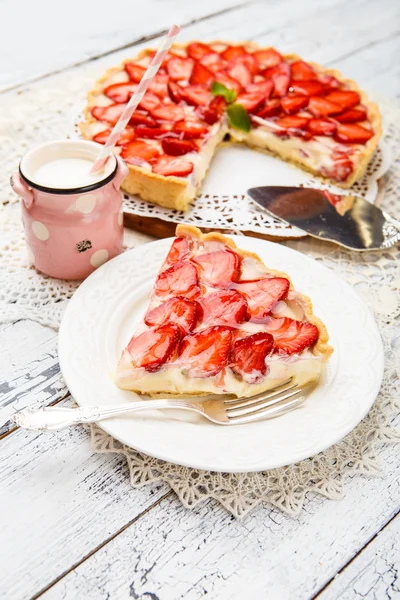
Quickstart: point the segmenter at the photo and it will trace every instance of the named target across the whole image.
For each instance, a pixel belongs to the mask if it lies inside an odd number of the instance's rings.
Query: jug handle
[[[21,197],[27,210],[30,208],[33,203],[34,199],[33,192],[29,188],[25,182],[21,179],[20,174],[17,172],[11,176],[10,180],[10,184],[12,188],[17,195]]]
[[[127,176],[129,172],[128,166],[126,164],[123,160],[123,159],[118,156],[116,156],[117,164],[117,171],[115,176],[113,180],[113,185],[117,191],[118,190],[120,189],[120,186],[123,181]]]

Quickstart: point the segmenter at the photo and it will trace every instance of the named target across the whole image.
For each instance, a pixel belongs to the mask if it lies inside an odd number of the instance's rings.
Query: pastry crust
[[[179,177],[158,175],[147,169],[134,165],[128,164],[129,174],[120,187],[130,194],[138,194],[144,199],[165,207],[183,211],[187,210],[191,202],[199,190],[209,164],[202,175],[194,185],[191,179],[184,179]],[[347,86],[351,90],[357,91],[360,95],[362,104],[366,107],[369,121],[374,131],[374,136],[363,145],[358,145],[360,149],[360,161],[348,179],[342,183],[323,177],[298,157],[294,157],[289,150],[285,151],[281,148],[263,147],[252,145],[255,149],[269,152],[279,156],[283,160],[301,167],[325,182],[331,183],[343,188],[349,188],[363,176],[382,135],[381,116],[377,105],[369,100],[367,96],[353,80],[344,78],[338,70],[332,69],[327,69],[315,62],[308,62],[314,69],[327,75],[331,75]],[[131,62],[136,62],[154,52],[154,49],[147,48],[140,51],[136,57],[124,60],[119,66],[108,69],[89,92],[87,96],[87,105],[84,111],[85,121],[78,124],[83,138],[92,139],[91,125],[98,122],[91,114],[91,110],[96,104],[96,97],[103,92],[105,82],[119,73],[124,73],[124,64]],[[269,49],[249,41],[237,43],[215,40],[207,43],[208,45],[241,46],[253,51]],[[232,142],[242,141],[242,137],[235,129],[229,129],[230,138]],[[282,55],[284,59],[289,61],[302,60],[299,56],[292,54]],[[171,49],[177,51],[185,51],[188,44],[174,44]]]

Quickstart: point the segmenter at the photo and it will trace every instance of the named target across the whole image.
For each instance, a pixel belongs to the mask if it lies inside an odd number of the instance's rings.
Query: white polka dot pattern
[[[48,228],[44,224],[39,221],[33,221],[32,224],[32,231],[33,233],[36,237],[37,238],[42,241],[46,241],[49,237],[50,234]]]
[[[108,260],[109,254],[107,250],[105,249],[100,249],[93,253],[93,254],[90,259],[90,262],[92,266],[96,268],[100,266]]]
[[[86,214],[90,214],[94,209],[96,204],[97,198],[95,194],[88,194],[80,196],[76,199],[75,206],[77,211]]]

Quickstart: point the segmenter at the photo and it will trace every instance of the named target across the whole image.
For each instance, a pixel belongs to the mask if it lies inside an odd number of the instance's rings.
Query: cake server
[[[400,242],[400,222],[379,208],[360,197],[350,194],[341,195],[313,188],[274,186],[253,187],[246,191],[252,199],[268,213],[302,230],[311,236],[320,239],[334,242],[346,248],[357,251],[367,251],[387,249]]]

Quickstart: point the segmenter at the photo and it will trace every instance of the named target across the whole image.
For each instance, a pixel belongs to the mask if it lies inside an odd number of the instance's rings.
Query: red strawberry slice
[[[129,123],[132,125],[144,125],[148,127],[156,127],[158,126],[156,121],[155,121],[143,111],[136,110],[130,119]]]
[[[285,130],[287,130],[296,135],[297,134],[304,137],[305,133],[303,130],[307,128],[307,126],[309,119],[305,117],[301,117],[290,115],[292,116],[287,116],[276,120],[275,124]],[[279,131],[273,132],[279,135]],[[308,137],[307,134],[305,137]]]
[[[327,87],[327,88],[336,89],[340,87],[340,83],[334,76],[330,75],[319,75],[319,80],[323,85]]]
[[[149,91],[148,90],[142,99],[139,104],[139,107],[150,112],[158,106],[160,106],[160,101],[159,97]]]
[[[214,79],[214,74],[205,66],[199,62],[196,62],[193,68],[190,79],[190,84],[202,84],[210,87]]]
[[[323,116],[327,116],[337,114],[343,111],[342,106],[337,103],[330,100],[324,97],[312,96],[309,101],[308,109],[313,115],[318,117]]]
[[[278,99],[272,99],[266,103],[265,107],[264,107],[256,113],[258,117],[263,118],[265,118],[279,115],[281,112],[281,101]]]
[[[91,108],[91,113],[94,118],[98,120],[104,121],[111,124],[111,125],[115,125],[125,108],[126,104],[112,104],[104,107],[98,106]]]
[[[231,352],[229,365],[236,375],[248,383],[253,384],[258,383],[262,381],[267,372],[266,358],[272,351],[274,344],[274,338],[268,333],[261,332],[245,337],[235,342]]]
[[[301,95],[298,96],[294,95],[290,95],[281,99],[281,104],[283,111],[287,114],[293,114],[306,107],[309,100],[307,96]]]
[[[252,75],[256,75],[259,70],[259,66],[257,61],[253,54],[247,53],[243,55],[235,58],[228,63],[228,69],[234,67],[232,66],[241,65],[246,66]]]
[[[242,87],[244,88],[251,83],[253,78],[252,73],[248,67],[244,64],[240,62],[237,62],[227,70],[228,75],[232,78],[239,82]]]
[[[234,252],[230,250],[218,250],[196,256],[193,260],[200,268],[201,278],[207,284],[217,287],[227,287],[238,280],[240,276],[240,269],[241,265],[239,256]]]
[[[192,377],[211,377],[216,375],[226,366],[230,352],[232,340],[232,334],[229,328],[219,326],[215,326],[194,334],[186,336],[182,341],[179,348],[179,362],[188,369]]]
[[[110,98],[116,103],[127,103],[137,88],[137,84],[133,83],[117,83],[106,87],[103,92],[106,96]]]
[[[143,161],[150,161],[155,158],[159,156],[160,152],[157,148],[146,143],[141,141],[135,141],[128,144],[124,145],[121,152],[121,156],[127,163],[136,165]]]
[[[271,318],[267,321],[265,326],[268,332],[273,336],[275,344],[275,351],[281,353],[289,355],[298,353],[311,346],[318,340],[319,335],[319,331],[317,327],[311,323],[298,321],[285,317],[281,318]]]
[[[154,329],[148,329],[138,336],[131,339],[127,347],[129,353],[132,360],[132,364],[134,368],[143,368],[149,372],[155,372],[170,358],[177,347],[181,336],[180,330],[178,326],[170,324],[166,324]]]
[[[304,61],[300,60],[293,62],[290,66],[292,79],[296,81],[299,80],[311,80],[316,78],[316,74],[313,68],[307,63]]]
[[[272,48],[267,49],[254,52],[253,55],[256,59],[261,69],[262,68],[270,68],[274,67],[283,62],[283,58],[281,54]]]
[[[336,130],[336,126],[333,122],[328,119],[322,118],[314,118],[310,119],[307,126],[309,131],[314,135],[330,136],[334,134]]]
[[[226,74],[226,73],[219,71],[215,73],[215,81],[216,81],[222,84],[229,89],[236,91],[238,93],[240,93],[241,89],[241,85],[237,80],[233,79]]]
[[[121,133],[119,138],[116,143],[117,147],[128,143],[135,137],[135,133],[134,129],[128,126]],[[93,141],[98,143],[105,144],[113,129],[109,128],[94,136]]]
[[[247,54],[246,51],[243,46],[231,46],[227,48],[221,53],[221,55],[224,59],[229,61]]]
[[[174,133],[178,134],[181,139],[191,139],[200,138],[204,136],[208,133],[208,128],[200,122],[192,121],[180,121],[175,124],[173,129]]]
[[[210,48],[210,47],[203,43],[199,42],[193,42],[187,46],[187,55],[197,61],[201,59],[212,52]]]
[[[172,80],[180,81],[188,81],[190,78],[194,64],[193,58],[188,58],[172,57],[168,62],[166,66],[167,71]]]
[[[169,81],[167,85],[168,93],[170,97],[175,103],[179,103],[181,100],[181,94],[182,90],[181,86],[180,86],[172,81]]]
[[[186,87],[182,91],[182,95],[187,103],[196,106],[205,105],[209,102],[210,98],[210,91],[203,85],[198,84],[194,85],[190,85]]]
[[[335,139],[340,142],[349,143],[358,143],[363,144],[367,142],[374,134],[374,132],[360,125],[356,124],[342,124],[338,126],[335,136]]]
[[[260,82],[250,83],[246,88],[246,92],[251,93],[261,93],[264,97],[265,100],[268,100],[271,94],[274,87],[272,81],[258,81]]]
[[[130,79],[135,82],[138,83],[141,81],[142,77],[146,70],[145,68],[139,65],[132,63],[125,63],[124,67]]]
[[[167,138],[162,140],[162,147],[164,152],[169,155],[174,156],[178,156],[193,152],[197,150],[197,147],[195,143],[189,140],[182,140],[171,138]]]
[[[153,117],[162,121],[179,121],[183,119],[185,115],[184,109],[180,106],[173,104],[166,104],[157,106],[153,109],[150,110],[151,114]]]
[[[189,333],[195,326],[197,318],[197,302],[192,302],[184,298],[176,297],[170,299],[151,310],[147,312],[144,318],[144,322],[149,326],[158,326],[169,323],[179,326],[185,333]]]
[[[148,89],[153,93],[162,99],[168,95],[168,86],[167,88],[168,80],[168,75],[164,74],[158,73],[154,78],[150,85]]]
[[[232,286],[246,297],[248,304],[248,315],[251,321],[258,322],[264,322],[270,312],[278,301],[283,299],[287,295],[290,285],[289,281],[286,278],[277,277],[267,278],[249,281],[242,281]]]
[[[180,262],[163,271],[158,276],[154,288],[155,295],[159,298],[168,298],[174,296],[182,296],[188,299],[193,299],[199,294],[200,290],[198,283],[198,278],[197,271],[193,264],[189,262]]]
[[[200,304],[199,315],[202,325],[210,326],[213,325],[221,325],[235,327],[241,324],[245,320],[247,311],[247,303],[243,295],[233,290],[225,290],[212,293],[205,295]]]
[[[271,68],[266,69],[262,74],[267,79],[271,79],[274,85],[274,91],[273,95],[277,97],[281,97],[286,95],[288,91],[290,84],[290,66],[286,63],[280,63],[278,66]]]
[[[339,156],[333,163],[332,165],[322,167],[320,171],[322,175],[331,179],[335,181],[342,182],[346,181],[353,172],[353,165],[350,159],[345,156]]]
[[[252,112],[256,110],[264,101],[264,95],[260,93],[245,93],[243,94],[239,94],[236,99],[237,103],[242,105],[248,112]]]
[[[186,238],[176,238],[172,244],[169,252],[165,261],[165,264],[170,265],[178,262],[183,260],[188,257],[190,253],[190,249],[189,244]]]
[[[208,68],[212,72],[214,73],[223,69],[226,65],[226,61],[222,58],[220,54],[216,52],[210,52],[205,55],[200,59],[200,63]]]
[[[365,108],[361,106],[348,110],[334,117],[336,120],[342,123],[348,123],[359,122],[363,121],[367,119],[367,112]]]
[[[320,82],[315,80],[313,81],[294,81],[290,84],[293,90],[296,94],[302,94],[310,96],[317,96],[321,94],[324,90],[324,85]]]
[[[156,161],[152,168],[154,172],[164,176],[173,176],[184,177],[188,175],[193,171],[194,167],[193,163],[183,159],[179,158],[175,158],[164,154]]]
[[[211,125],[215,123],[220,120],[225,111],[226,107],[226,103],[225,99],[221,96],[216,96],[210,103],[207,107],[201,107],[201,116],[207,123]]]
[[[155,127],[146,127],[140,126],[135,129],[136,135],[139,138],[160,139],[169,134],[169,130],[165,128]]]
[[[336,90],[331,92],[325,97],[329,100],[338,104],[344,108],[349,109],[355,106],[360,103],[361,99],[359,93],[355,91],[351,90]]]

